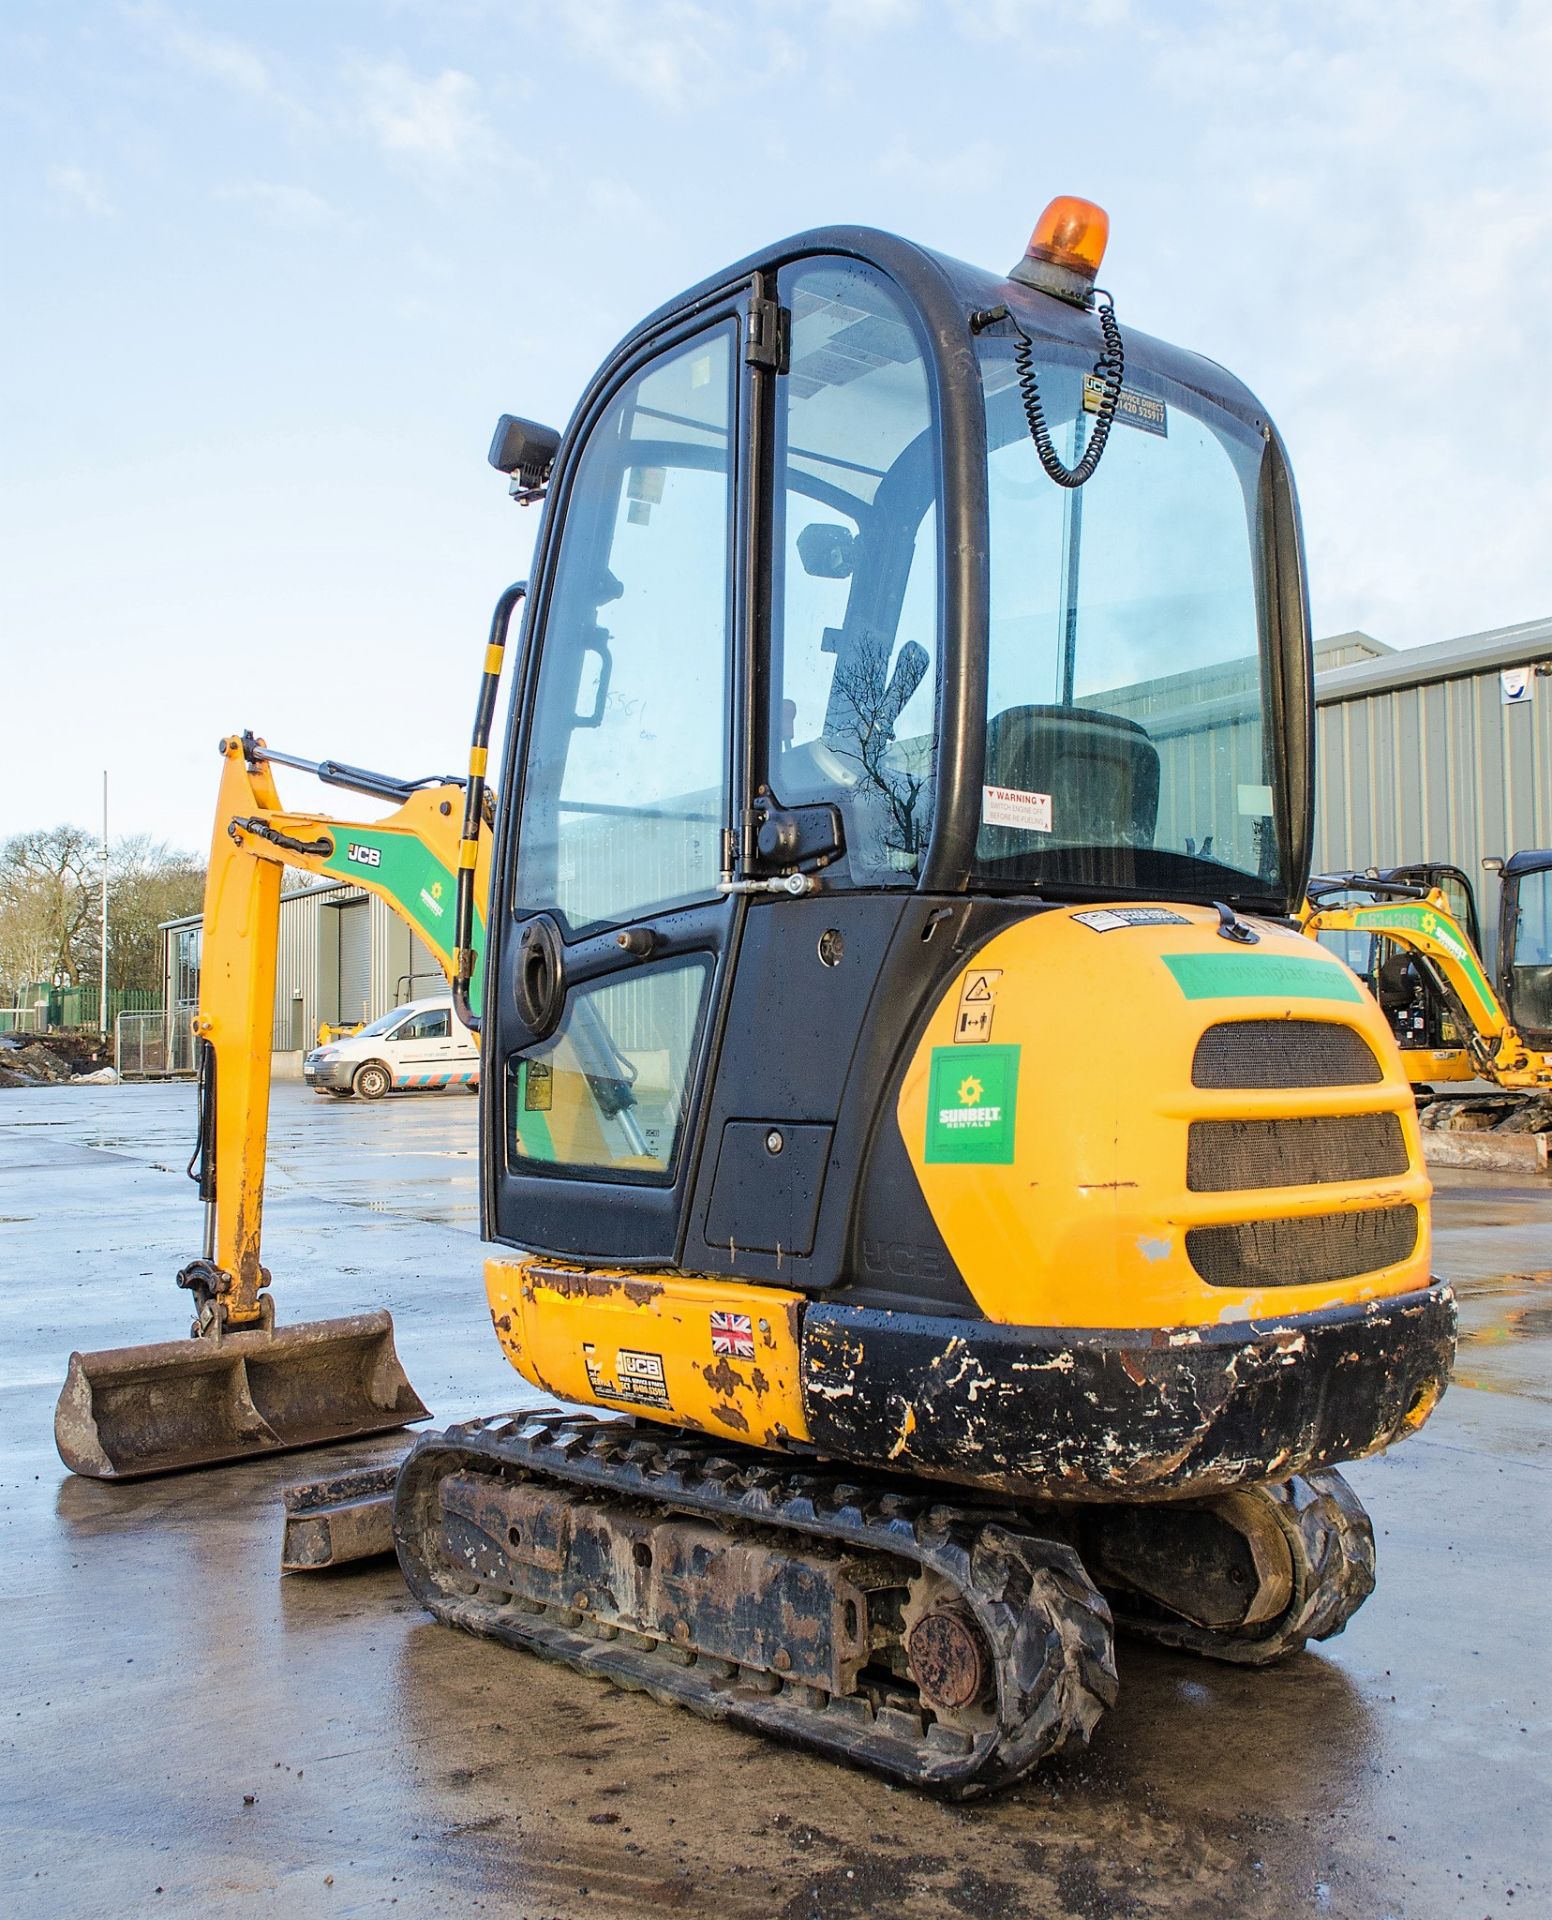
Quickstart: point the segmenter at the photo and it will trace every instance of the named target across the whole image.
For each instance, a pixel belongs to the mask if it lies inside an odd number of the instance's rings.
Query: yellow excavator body
[[[503,414],[490,455],[522,505],[545,501],[532,581],[501,596],[487,648],[457,842],[446,961],[458,1014],[481,1034],[481,1212],[494,1331],[519,1373],[572,1406],[494,1415],[420,1437],[393,1490],[393,1539],[409,1588],[440,1620],[690,1709],[951,1794],[984,1793],[1085,1742],[1118,1688],[1113,1631],[1251,1666],[1337,1633],[1374,1586],[1373,1528],[1336,1467],[1414,1433],[1449,1379],[1455,1305],[1429,1271],[1428,1183],[1398,1048],[1372,999],[1298,928],[1312,841],[1310,642],[1297,504],[1283,445],[1262,403],[1219,365],[1122,326],[1095,282],[1108,222],[1088,201],[1058,199],[1005,276],[857,227],[822,228],[751,255],[644,320],[602,365],[564,434]],[[257,1231],[269,1003],[258,973],[226,946],[200,1032],[214,1062],[212,1240],[184,1277],[221,1338],[263,1312]],[[211,912],[264,954],[279,880],[253,869],[341,835],[240,796],[268,751],[246,740],[228,762]],[[490,759],[497,680],[517,608],[524,610],[508,739]],[[404,823],[406,844],[443,840],[448,793]]]
[[[1126,944],[1096,938],[1077,907],[1021,921],[997,936],[948,982],[905,1070],[892,1116],[934,1220],[986,1323],[1029,1328],[1150,1327],[1165,1337],[1205,1326],[1280,1320],[1425,1292],[1429,1284],[1428,1196],[1414,1107],[1393,1038],[1379,1010],[1339,961],[1286,927],[1262,926],[1264,952],[1225,951],[1212,910],[1169,909],[1166,923],[1133,929]],[[561,1398],[770,1447],[812,1440],[803,1402],[802,1293],[659,1271],[611,1272],[501,1253],[485,1263],[490,1313],[503,1350],[526,1379]],[[1374,1064],[1363,1083],[1260,1090],[1200,1084],[1203,1041],[1216,1027],[1251,1022],[1294,1045],[1309,1032]],[[1427,1416],[1441,1382],[1425,1370],[1369,1444],[1383,1445]],[[551,1118],[581,1097],[585,1076],[562,1048],[551,1063]],[[1129,1442],[1116,1446],[1113,1485],[1157,1479],[1156,1461],[1128,1467]],[[747,1353],[715,1352],[712,1329],[748,1324]],[[991,1042],[956,1045],[966,1015],[985,1015]],[[898,1454],[906,1451],[919,1403],[903,1399]],[[1106,1016],[1125,997],[1131,1016],[1124,1025]],[[1317,1278],[1322,1250],[1329,1265],[1353,1270]],[[1311,1464],[1288,1450],[1288,1471]]]

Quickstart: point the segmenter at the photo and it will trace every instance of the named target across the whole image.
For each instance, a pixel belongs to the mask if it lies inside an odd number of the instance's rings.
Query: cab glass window
[[[538,686],[523,789],[515,904],[520,912],[550,909],[574,932],[715,895],[725,808],[726,677],[731,611],[733,329],[730,324],[664,356],[628,383],[590,431],[566,504],[566,525],[544,623]]]
[[[784,806],[831,801],[842,814],[847,866],[829,875],[867,885],[912,881],[930,829],[934,764],[939,605],[939,464],[931,392],[923,354],[904,306],[883,280],[856,263],[824,260],[792,269],[782,279],[782,296],[792,315],[790,371],[781,383],[778,417],[770,767],[772,790]]]
[[[989,544],[988,714],[976,870],[992,885],[1267,902],[1281,898],[1286,861],[1278,830],[1260,513],[1266,450],[1261,434],[1180,385],[1140,368],[1128,370],[1126,391],[1097,470],[1083,486],[1068,490],[1047,477],[1029,429],[1014,332],[1006,325],[980,336],[988,438]],[[1099,391],[1085,361],[1037,334],[1032,371],[1059,459],[1072,468],[1090,443]]]
[[[550,1170],[607,1170],[610,1177],[668,1184],[673,1176],[711,959],[694,957],[579,986],[569,994],[559,1029],[544,1042],[511,1059],[508,1071],[508,1162],[514,1171],[536,1162]]]

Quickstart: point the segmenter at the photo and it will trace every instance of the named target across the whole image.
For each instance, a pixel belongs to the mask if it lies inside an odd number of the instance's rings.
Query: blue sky
[[[989,266],[1010,264],[1050,195],[1077,191],[1108,207],[1113,233],[1104,272],[1122,319],[1226,362],[1266,399],[1289,441],[1303,497],[1317,632],[1361,626],[1393,645],[1416,644],[1551,612],[1552,360],[1552,7],[1471,0],[1221,0],[787,0],[779,9],[700,0],[269,0],[262,7],[201,0],[8,0],[0,9],[0,615],[10,712],[0,753],[0,832],[95,816],[100,769],[112,775],[115,830],[205,842],[222,731],[248,724],[282,747],[415,773],[460,768],[490,602],[526,566],[536,518],[511,506],[483,454],[500,410],[563,423],[591,369],[634,320],[677,290],[768,239],[835,219],[877,224]]]

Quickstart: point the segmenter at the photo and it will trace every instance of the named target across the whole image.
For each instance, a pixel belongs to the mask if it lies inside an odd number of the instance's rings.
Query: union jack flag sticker
[[[744,1359],[754,1359],[755,1349],[751,1316],[737,1313],[714,1311],[710,1314],[711,1348],[714,1357],[718,1355]]]

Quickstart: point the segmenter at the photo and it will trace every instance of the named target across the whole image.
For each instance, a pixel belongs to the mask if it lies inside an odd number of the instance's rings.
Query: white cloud
[[[989,140],[977,139],[967,145],[947,150],[929,140],[919,143],[899,133],[876,159],[876,169],[881,176],[902,180],[918,191],[952,196],[983,190],[987,181],[995,178],[1005,163],[1005,150]]]
[[[52,166],[47,173],[48,185],[60,199],[73,207],[90,215],[99,216],[113,212],[112,206],[98,178],[78,166]]]
[[[825,24],[839,33],[869,34],[912,24],[919,15],[918,0],[825,0]]]
[[[362,70],[360,77],[362,95],[361,112],[365,124],[388,152],[407,161],[443,171],[455,171],[494,154],[499,143],[476,102],[477,84],[467,73],[446,68],[433,79],[419,80],[402,61],[390,61]]]
[[[584,191],[589,210],[603,223],[639,232],[648,227],[656,228],[661,225],[656,209],[638,190],[627,182],[612,178],[598,178],[589,183]]]
[[[1348,0],[1341,9],[1310,8],[1306,0],[1197,0],[1189,7],[1108,0],[1103,18],[1077,0],[954,0],[953,23],[966,44],[991,51],[1004,90],[1059,109],[1052,79],[1080,57],[1087,84],[1074,126],[1117,133],[1116,151],[1064,151],[1062,187],[1114,197],[1110,278],[1123,319],[1196,347],[1240,371],[1279,417],[1299,475],[1317,628],[1364,627],[1396,645],[1427,640],[1546,612],[1545,527],[1552,522],[1552,413],[1532,398],[1544,384],[1552,306],[1552,148],[1545,104],[1552,95],[1552,8],[1535,0]],[[969,185],[988,149],[981,141],[940,154],[904,134],[883,152],[879,169],[946,200]],[[1043,128],[1031,128],[1037,161],[1053,152]]]
[[[794,39],[777,29],[756,27],[754,14],[740,6],[730,9],[692,0],[579,0],[565,10],[565,25],[578,51],[600,63],[615,79],[664,106],[676,109],[761,85],[794,72],[803,62]]]
[[[184,65],[210,79],[256,98],[275,98],[276,89],[266,62],[252,47],[239,40],[190,27],[157,0],[147,0],[126,9],[129,16],[154,36],[163,49]]]
[[[255,181],[216,189],[216,199],[249,204],[263,217],[278,227],[296,230],[314,229],[331,224],[340,217],[337,209],[310,188],[282,183]]]

